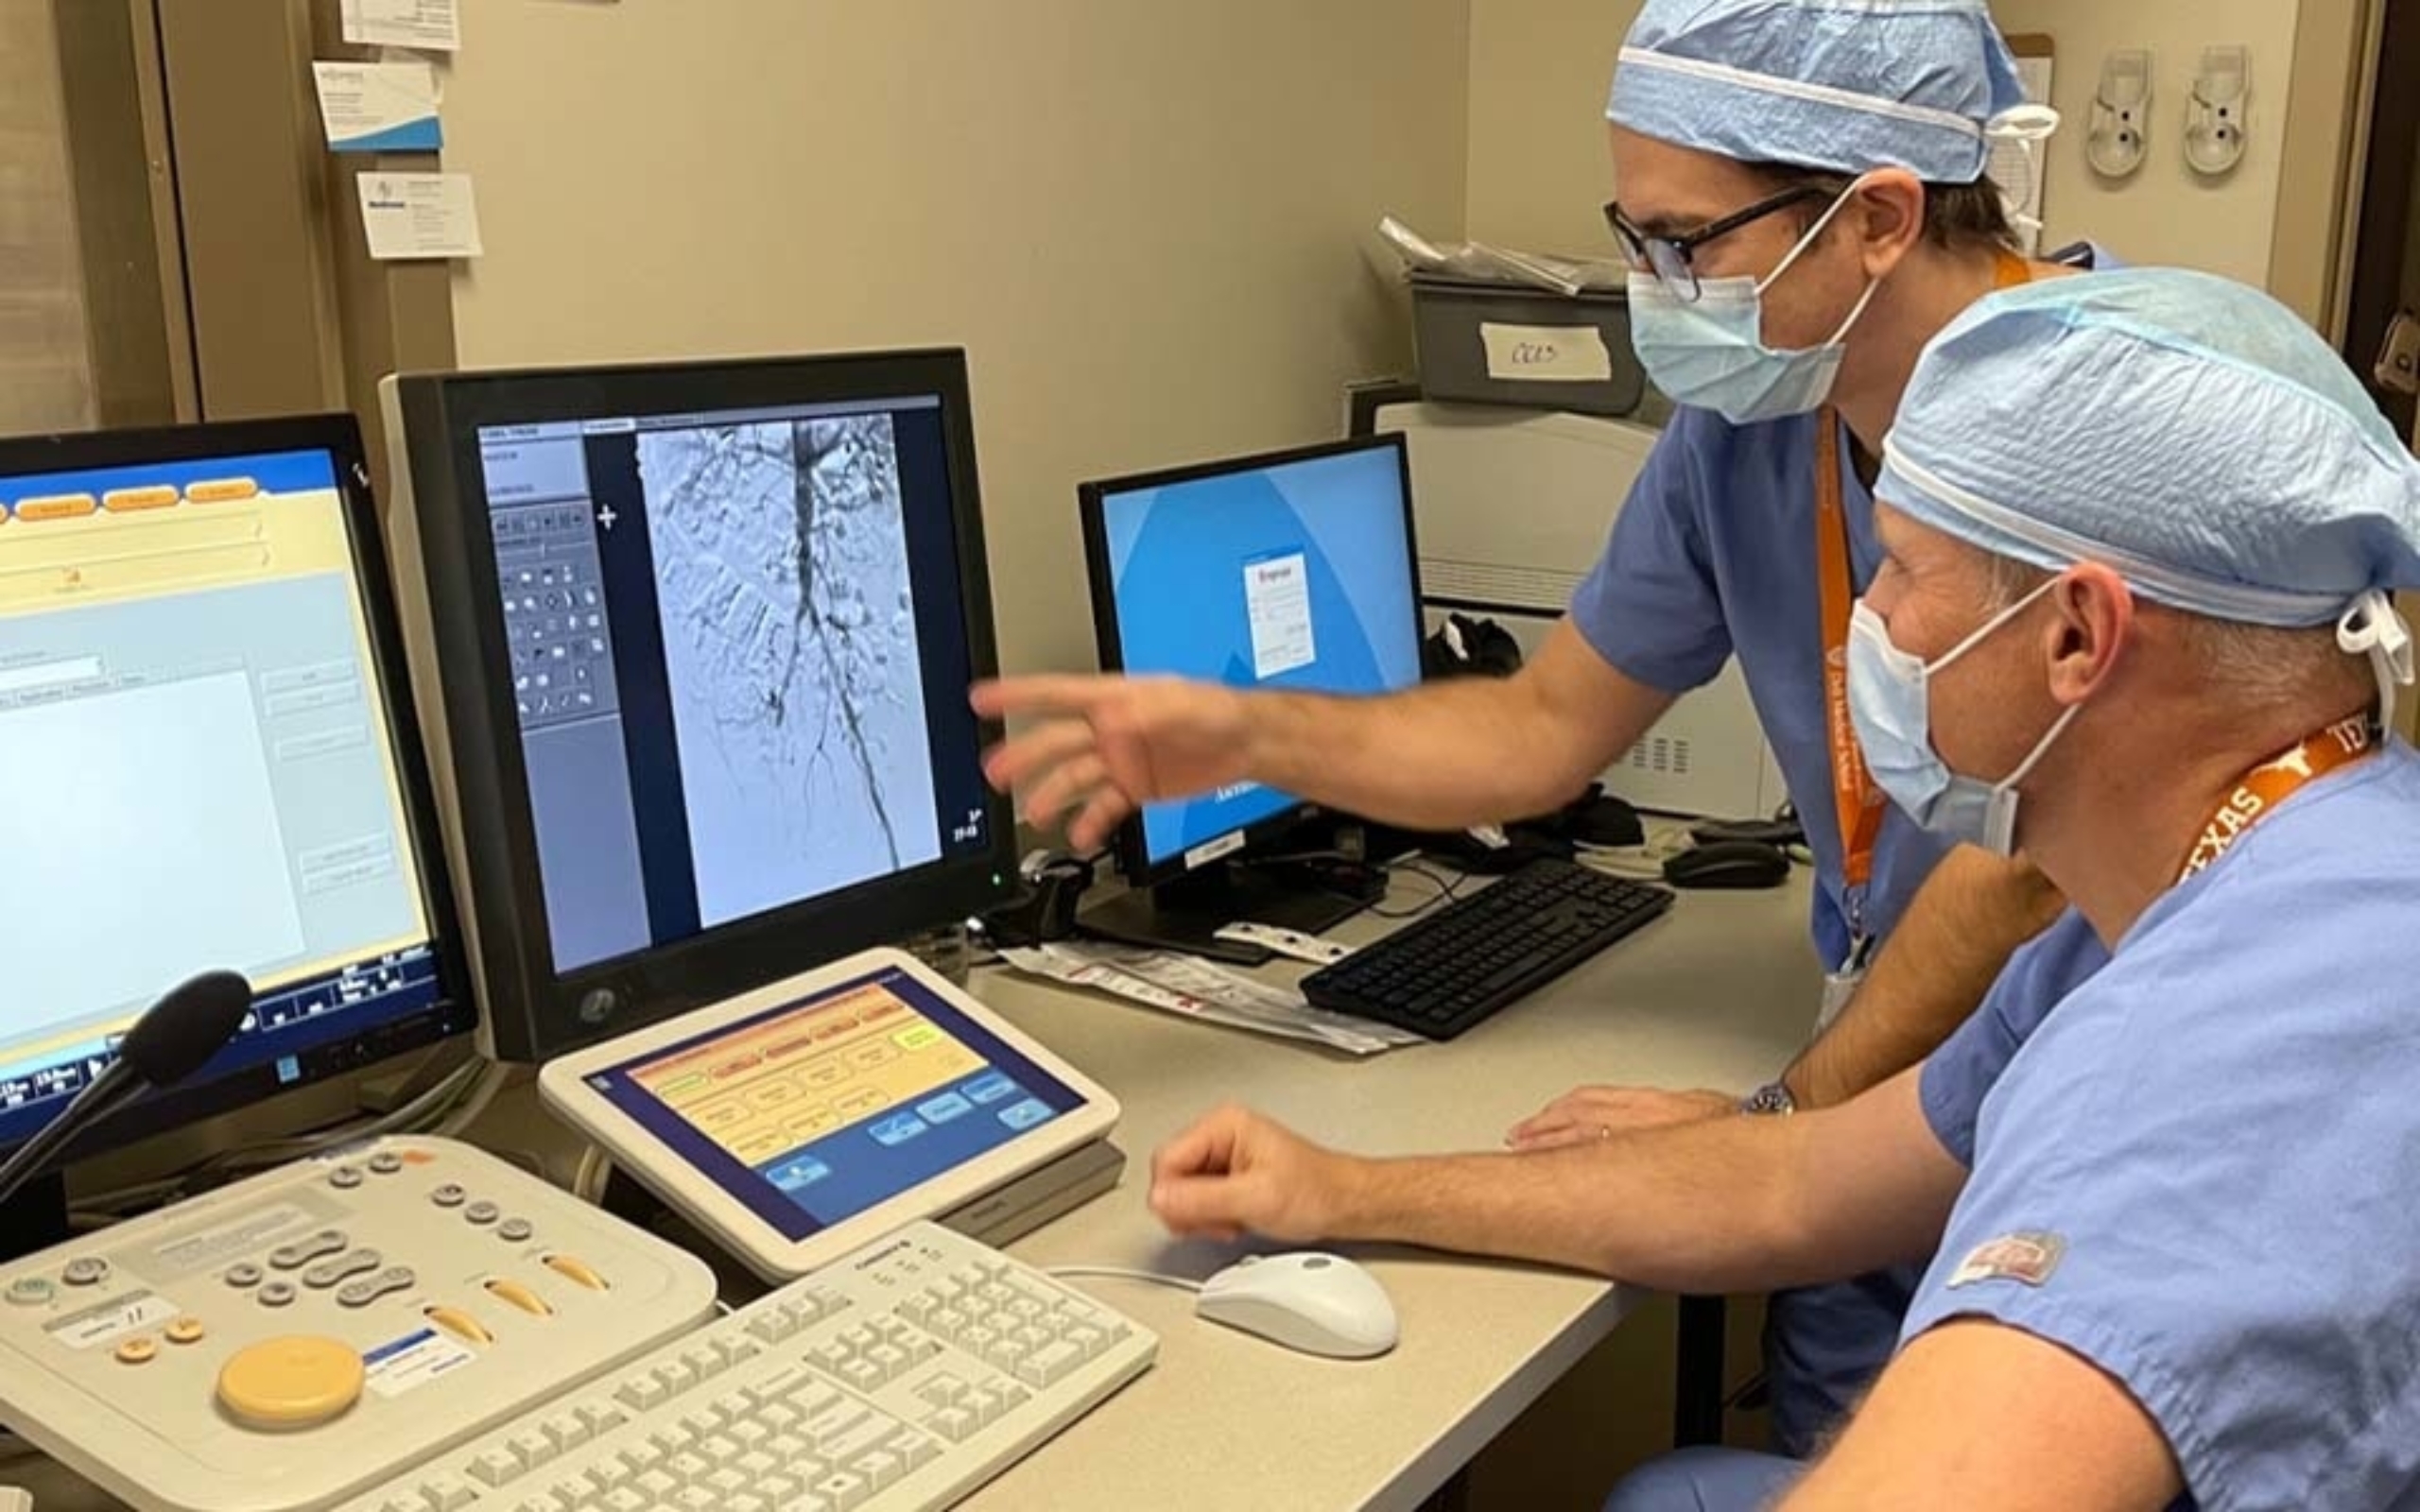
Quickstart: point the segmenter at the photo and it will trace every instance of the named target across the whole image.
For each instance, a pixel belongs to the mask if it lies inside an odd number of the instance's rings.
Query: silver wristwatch
[[[1761,1087],[1743,1099],[1739,1105],[1739,1112],[1751,1115],[1789,1115],[1798,1110],[1795,1099],[1784,1081],[1776,1080]]]

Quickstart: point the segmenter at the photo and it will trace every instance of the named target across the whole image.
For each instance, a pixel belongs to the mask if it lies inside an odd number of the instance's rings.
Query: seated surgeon
[[[2420,1503],[2420,1032],[2411,985],[2414,885],[2420,883],[2420,754],[2381,733],[2394,685],[2411,680],[2411,639],[2387,593],[2420,584],[2420,468],[2333,352],[2260,292],[2196,273],[2140,270],[2040,284],[1990,296],[1927,347],[1888,440],[1876,513],[1886,558],[1857,611],[1849,688],[1856,729],[1876,780],[1927,826],[1997,852],[2021,845],[2073,909],[2014,960],[1976,1016],[1920,1067],[1833,1109],[1684,1124],[1546,1152],[1376,1160],[1329,1151],[1241,1108],[1216,1112],[1157,1153],[1150,1202],[1178,1233],[1395,1241],[1564,1263],[1673,1291],[1721,1292],[1805,1283],[1930,1256],[1893,1363],[1815,1465],[1715,1451],[1655,1464],[1616,1491],[1612,1508],[2395,1508]],[[2061,996],[2073,957],[2107,950],[2110,964]]]

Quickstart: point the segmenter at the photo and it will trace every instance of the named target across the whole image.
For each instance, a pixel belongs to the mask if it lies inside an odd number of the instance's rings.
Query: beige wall
[[[49,0],[0,0],[0,435],[91,425],[95,413],[82,280],[64,127],[57,42]]]
[[[1469,221],[1472,235],[1517,247],[1605,256],[1613,250],[1600,208],[1612,194],[1603,116],[1616,52],[1641,8],[1641,0],[1471,0]]]
[[[447,165],[475,174],[488,255],[458,277],[455,305],[459,357],[467,366],[945,343],[970,349],[1004,661],[1011,667],[1090,663],[1093,652],[1073,490],[1081,477],[1335,435],[1345,378],[1409,368],[1393,293],[1361,255],[1368,230],[1389,209],[1449,236],[1461,232],[1465,160],[1467,31],[1465,0],[1028,0],[997,6],[957,0],[689,0],[686,4],[479,6],[446,89]]]
[[[2281,185],[2281,141],[2290,101],[2299,0],[1996,0],[1992,10],[2007,31],[2049,33],[2059,46],[2053,103],[2066,116],[2066,127],[2050,146],[2045,221],[2048,245],[2089,236],[2133,263],[2190,266],[2264,286],[2268,282]],[[2229,178],[2206,180],[2187,167],[2182,155],[2187,107],[2204,46],[2239,43],[2252,48],[2253,129],[2245,159]],[[2152,48],[2154,74],[2150,156],[2135,176],[2123,180],[2101,180],[2085,161],[2085,141],[2103,59],[2114,50]]]

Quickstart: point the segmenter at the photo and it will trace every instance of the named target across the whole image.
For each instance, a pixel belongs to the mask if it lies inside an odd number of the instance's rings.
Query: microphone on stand
[[[233,1038],[253,1005],[252,988],[241,974],[212,971],[176,987],[146,1011],[122,1038],[114,1059],[51,1122],[0,1163],[0,1203],[5,1203],[68,1142],[147,1090],[168,1088],[193,1074]]]

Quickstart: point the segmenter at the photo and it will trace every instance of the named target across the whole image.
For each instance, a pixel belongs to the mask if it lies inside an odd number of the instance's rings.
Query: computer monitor
[[[0,802],[0,1147],[36,1133],[110,1062],[117,1036],[166,988],[206,968],[242,971],[256,988],[255,1008],[234,1040],[189,1082],[105,1122],[68,1149],[75,1156],[428,1044],[471,1027],[472,1005],[454,974],[451,913],[381,543],[353,420],[325,418],[0,440],[0,747],[9,767]]]
[[[968,705],[969,684],[997,669],[963,353],[928,352],[400,377],[386,390],[409,501],[395,511],[407,612],[425,615],[415,668],[431,690],[433,746],[490,1047],[501,1058],[534,1061],[733,996],[858,949],[967,918],[1014,889],[1013,821],[979,768],[987,732]]]
[[[1244,687],[1375,696],[1419,681],[1422,634],[1408,461],[1402,438],[1389,436],[1082,485],[1080,497],[1100,662],[1105,670],[1182,676]],[[1122,873],[1148,893],[1087,914],[1086,925],[1101,934],[1199,950],[1221,925],[1245,919],[1317,931],[1357,909],[1362,900],[1301,885],[1242,862],[1312,813],[1297,797],[1249,782],[1186,800],[1149,804],[1121,829],[1116,845]]]

